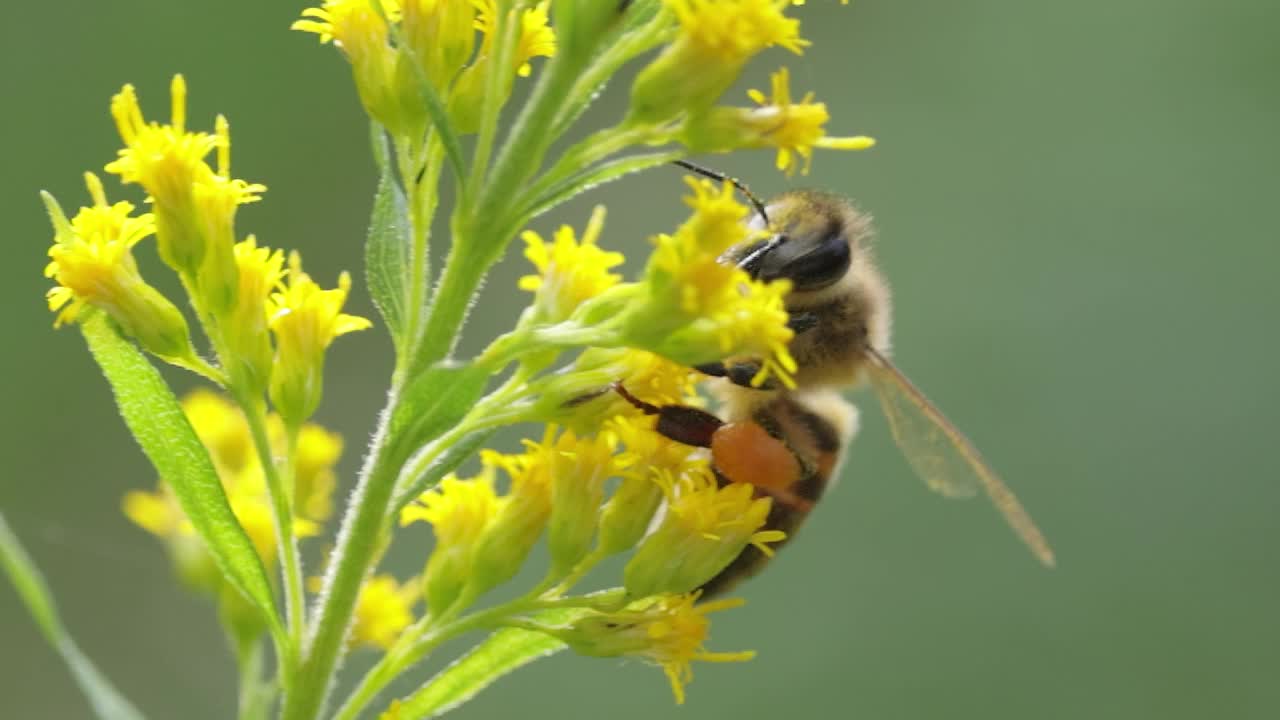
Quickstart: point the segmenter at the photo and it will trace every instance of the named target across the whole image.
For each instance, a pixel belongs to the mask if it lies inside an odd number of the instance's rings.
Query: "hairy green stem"
[[[470,175],[466,180],[469,197],[477,195],[484,181],[496,136],[501,109],[505,104],[510,91],[510,77],[497,69],[510,67],[521,28],[521,15],[524,3],[520,3],[505,14],[497,13],[494,18],[499,24],[497,31],[498,39],[491,58],[491,70],[488,74]]]
[[[514,600],[452,620],[436,623],[426,618],[404,634],[401,638],[413,638],[407,642],[397,643],[362,679],[357,687],[334,716],[334,720],[354,720],[373,698],[397,677],[423,660],[440,645],[472,631],[508,625],[514,616],[534,610],[556,607],[592,607],[600,602],[598,597],[591,596],[557,599],[537,599],[544,588],[540,587],[531,592]]]
[[[274,457],[267,432],[265,403],[258,397],[242,397],[237,394],[237,401],[243,410],[266,481],[271,504],[281,562],[286,604],[286,612],[291,644],[287,651],[291,657],[285,665],[290,667],[302,641],[305,625],[305,606],[301,561],[292,521],[292,493],[282,477]],[[293,444],[296,440],[296,429],[289,429],[290,441],[285,460],[286,475],[291,485],[294,451]]]
[[[379,426],[342,523],[323,586],[321,597],[303,662],[287,694],[281,717],[285,720],[310,720],[317,717],[331,689],[333,678],[345,641],[360,588],[378,551],[385,515],[402,459],[388,436],[387,425],[400,397],[393,392],[380,419]]]

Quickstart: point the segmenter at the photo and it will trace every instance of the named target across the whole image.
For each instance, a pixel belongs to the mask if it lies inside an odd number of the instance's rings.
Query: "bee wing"
[[[910,380],[880,353],[867,347],[869,376],[888,420],[893,437],[909,463],[931,489],[945,496],[959,498],[972,497],[981,487],[1015,532],[1042,564],[1051,567],[1055,564],[1054,554],[1047,541],[1011,490],[1003,483],[972,444]]]

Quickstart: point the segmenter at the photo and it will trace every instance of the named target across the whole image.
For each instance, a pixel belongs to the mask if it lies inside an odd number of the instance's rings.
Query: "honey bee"
[[[741,182],[683,161],[681,167],[733,184],[750,199],[756,211],[751,227],[769,231],[769,237],[729,250],[721,261],[736,264],[757,280],[787,279],[793,284],[785,302],[794,336],[788,347],[797,364],[794,389],[770,381],[756,388],[751,381],[760,369],[760,361],[745,359],[698,366],[699,371],[720,378],[714,391],[720,401],[719,414],[681,405],[654,406],[632,395],[621,382],[614,389],[639,409],[658,417],[656,430],[677,442],[709,448],[713,468],[720,482],[746,482],[774,501],[765,528],[783,530],[790,539],[837,476],[844,450],[858,429],[858,412],[838,391],[868,382],[878,397],[897,445],[928,488],[947,497],[962,498],[984,491],[1015,532],[1044,566],[1055,565],[1052,550],[1026,510],[966,438],[888,358],[891,312],[890,291],[869,247],[872,223],[847,200],[829,193],[805,190],[785,193],[763,205]],[[750,545],[732,563],[704,585],[702,598],[717,595],[760,570],[770,558]]]

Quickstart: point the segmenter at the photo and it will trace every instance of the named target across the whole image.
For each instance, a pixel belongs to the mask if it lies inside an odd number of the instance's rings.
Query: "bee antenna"
[[[754,209],[767,226],[771,225],[764,205],[758,197],[741,181],[724,173],[683,160],[675,160],[671,162],[680,167],[711,179],[730,183],[749,200]]]

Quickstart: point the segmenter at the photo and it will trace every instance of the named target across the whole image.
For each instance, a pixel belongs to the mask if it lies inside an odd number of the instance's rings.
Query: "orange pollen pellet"
[[[768,434],[761,426],[753,422],[725,424],[714,433],[711,442],[712,460],[717,469],[732,481],[752,484],[766,491],[787,492],[801,479],[801,467],[793,452],[781,441]]]

